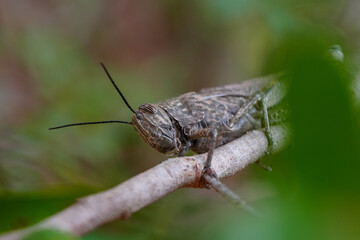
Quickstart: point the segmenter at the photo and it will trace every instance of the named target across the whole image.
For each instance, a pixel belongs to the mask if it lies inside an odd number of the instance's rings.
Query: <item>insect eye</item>
[[[140,110],[145,113],[150,114],[154,114],[158,111],[157,110],[153,105],[149,104],[145,103],[147,104],[143,104],[139,107],[139,111]]]
[[[143,119],[143,115],[139,113],[137,113],[136,116],[137,119],[142,120]]]

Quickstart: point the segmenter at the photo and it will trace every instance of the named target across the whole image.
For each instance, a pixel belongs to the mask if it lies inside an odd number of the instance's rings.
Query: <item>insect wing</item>
[[[193,92],[191,92],[186,94],[182,95],[177,98],[161,103],[158,105],[161,107],[183,127],[190,125],[195,124],[199,122],[205,117],[205,113],[202,111],[194,111],[194,109],[192,109],[192,105],[191,102],[196,101],[196,94]]]

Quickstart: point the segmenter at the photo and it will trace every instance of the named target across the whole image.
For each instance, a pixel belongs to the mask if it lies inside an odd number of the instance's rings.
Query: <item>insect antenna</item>
[[[112,120],[108,120],[110,121],[104,121],[88,122],[76,123],[63,125],[55,127],[49,128],[49,130],[51,130],[63,128],[72,126],[87,125],[96,124],[115,123],[121,123],[133,125],[132,122],[124,121]],[[102,62],[100,63],[104,70],[107,75],[115,88],[120,95],[127,106],[133,113],[136,113],[127,101],[126,99],[120,90],[115,83],[105,66]]]
[[[123,100],[129,109],[134,113],[136,113],[133,109],[129,104],[124,96],[118,87],[115,83],[105,66],[102,62],[100,63],[108,77],[117,91],[120,95]]]
[[[88,122],[76,123],[63,125],[55,127],[49,128],[49,130],[52,130],[62,128],[73,126],[86,125],[96,124],[113,123],[121,123],[128,124],[132,125],[132,122],[124,121],[111,120],[109,121],[102,121],[92,122]]]

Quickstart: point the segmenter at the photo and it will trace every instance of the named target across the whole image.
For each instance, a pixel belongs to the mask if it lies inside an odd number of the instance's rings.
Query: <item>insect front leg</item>
[[[189,139],[209,138],[210,139],[210,143],[207,157],[203,173],[213,177],[217,178],[217,176],[215,172],[211,169],[211,163],[214,151],[216,147],[217,140],[218,134],[218,130],[213,128],[204,128],[206,129],[194,130],[190,130],[188,134]]]

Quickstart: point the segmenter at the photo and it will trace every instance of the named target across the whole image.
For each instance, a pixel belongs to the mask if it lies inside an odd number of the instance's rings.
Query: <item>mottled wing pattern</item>
[[[231,131],[223,124],[240,109],[253,94],[262,89],[271,81],[262,78],[244,82],[240,84],[235,84],[212,88],[204,89],[196,93],[194,92],[187,93],[159,104],[159,106],[166,110],[179,124],[183,129],[188,128],[204,129],[205,128],[214,128],[221,132],[217,142],[217,146],[220,146],[240,136],[246,132],[254,128],[254,126],[247,118],[243,118]],[[199,153],[207,152],[208,150],[210,139],[206,138],[192,140],[191,149],[196,152]]]
[[[203,89],[197,93],[193,92],[187,93],[159,104],[159,106],[164,109],[183,127],[202,122],[209,127],[219,127],[222,119],[226,119],[231,115],[235,114],[238,109],[245,103],[246,99],[269,84],[273,79],[268,77],[266,78],[259,78],[243,82],[239,84],[234,84],[218,87]]]
[[[184,126],[195,124],[201,121],[205,117],[205,113],[199,109],[195,110],[190,102],[190,107],[188,103],[188,101],[192,102],[196,102],[197,100],[196,93],[192,92],[190,92],[182,95],[176,98],[172,99],[169,100],[159,104],[160,108],[161,107],[180,124],[181,127],[186,127]]]

